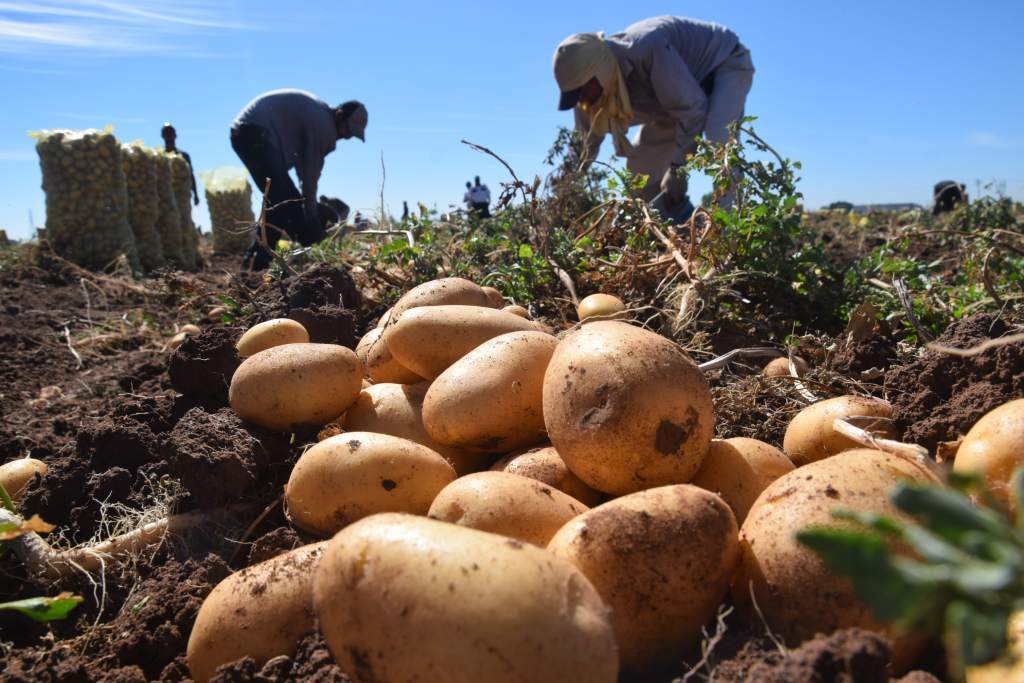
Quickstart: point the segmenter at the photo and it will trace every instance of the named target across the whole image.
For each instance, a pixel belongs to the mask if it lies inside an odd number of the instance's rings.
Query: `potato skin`
[[[423,423],[432,439],[449,446],[482,453],[504,453],[543,442],[546,438],[543,411],[543,388],[544,374],[558,341],[554,336],[540,332],[514,332],[498,336],[483,343],[455,362],[430,384],[423,403]]]
[[[677,344],[661,336],[623,322],[593,321],[565,336],[558,345],[545,373],[543,407],[546,426],[550,440],[572,472],[587,484],[600,491],[620,495],[658,486],[688,482],[699,468],[712,439],[714,418],[709,385],[696,365]]]
[[[186,657],[191,676],[199,683],[203,683],[212,677],[217,667],[244,657],[252,657],[258,667],[276,656],[293,655],[302,636],[314,630],[312,591],[314,571],[327,545],[326,541],[301,547],[232,574],[217,585],[207,597],[200,608],[187,645]]]
[[[377,383],[413,384],[424,381],[422,377],[405,367],[394,358],[382,337],[384,330],[382,326],[369,331],[362,337],[357,345],[356,353],[363,363],[365,375]]]
[[[440,305],[408,309],[392,324],[386,328],[383,338],[394,357],[404,366],[424,378],[434,379],[455,362],[485,341],[506,333],[520,331],[536,331],[540,329],[536,324],[511,313],[484,307],[461,305]]]
[[[767,377],[771,377],[790,376],[789,362],[789,358],[775,358],[765,365],[761,373]],[[802,358],[794,356],[793,363],[798,377],[802,377],[809,370],[809,366]]]
[[[1015,469],[1024,463],[1024,399],[1017,399],[998,406],[981,417],[970,429],[958,448],[954,461],[954,471],[960,473],[978,473],[985,478],[986,487],[993,496],[1015,514],[1019,503],[1011,493],[1011,480]]]
[[[746,437],[736,437],[724,440],[714,439],[701,467],[690,483],[720,495],[730,507],[736,517],[737,523],[742,524],[755,500],[766,487],[780,477],[795,469],[794,464],[783,452],[764,442]]]
[[[391,319],[396,320],[404,312],[413,308],[443,305],[465,305],[491,308],[495,307],[491,297],[485,289],[466,279],[455,277],[450,277],[430,281],[421,284],[409,290],[398,300],[392,309]]]
[[[294,343],[270,348],[245,359],[233,375],[229,389],[229,401],[232,408],[243,419],[276,431],[285,431],[298,424],[323,424],[341,414],[354,402],[360,391],[362,375],[361,364],[353,350],[334,344]]]
[[[674,661],[681,652],[700,643],[702,626],[713,617],[727,592],[739,557],[736,520],[726,503],[715,494],[689,484],[653,488],[624,496],[598,506],[570,521],[558,531],[548,544],[548,551],[573,563],[591,582],[611,610],[623,670],[649,671]]]
[[[531,319],[529,311],[522,306],[513,304],[511,305],[505,306],[500,310],[517,315],[526,319]]]
[[[239,357],[246,358],[266,349],[280,345],[294,343],[309,343],[309,335],[305,327],[298,322],[287,318],[279,318],[262,322],[248,329],[237,342],[236,347]]]
[[[464,476],[447,485],[434,499],[427,514],[430,518],[509,537],[543,547],[566,522],[589,509],[586,505],[557,489],[532,479],[509,473],[489,471]]]
[[[499,290],[490,286],[482,286],[482,289],[487,296],[491,307],[499,309],[507,307],[504,297]]]
[[[851,417],[892,418],[892,406],[887,401],[871,397],[850,395],[826,399],[808,406],[795,415],[788,426],[784,436],[783,449],[797,467],[831,456],[842,451],[862,447],[856,442],[842,434],[835,432],[832,426],[833,419]],[[887,421],[876,422],[857,422],[856,426],[884,434],[889,438],[897,438]]]
[[[841,526],[831,515],[833,508],[842,507],[900,517],[888,497],[890,490],[903,479],[938,484],[938,479],[923,466],[897,456],[870,449],[853,449],[803,466],[779,478],[764,490],[751,509],[740,530],[741,561],[732,588],[734,602],[754,624],[760,619],[752,613],[749,589],[751,583],[759,607],[771,629],[793,646],[820,633],[830,633],[840,628],[859,627],[883,634],[893,642],[894,668],[904,671],[921,651],[924,641],[915,636],[896,636],[894,631],[876,621],[868,608],[856,595],[848,581],[831,573],[813,551],[799,544],[795,537],[796,532],[815,525]]]
[[[626,306],[618,297],[602,293],[595,293],[584,298],[577,306],[578,319],[582,322],[592,317],[599,316],[605,319],[621,318]]]
[[[285,498],[288,518],[299,527],[312,533],[330,535],[358,519],[380,512],[406,512],[425,515],[437,493],[456,478],[455,471],[443,457],[422,445],[398,437],[368,432],[347,432],[323,440],[306,451],[294,466],[286,488]]]
[[[0,482],[11,498],[14,503],[20,502],[26,491],[29,484],[37,474],[44,477],[48,470],[46,464],[36,458],[20,458],[0,465]]]
[[[504,457],[492,465],[491,470],[511,473],[537,480],[564,492],[589,507],[597,505],[605,498],[602,493],[591,488],[570,471],[553,446],[546,446],[524,451],[514,452]]]
[[[618,654],[607,609],[585,577],[569,564],[539,548],[492,534],[408,515],[382,514],[359,521],[337,534],[330,542],[314,579],[314,605],[320,628],[339,667],[357,681],[394,681],[433,680],[449,683],[561,683],[568,681],[615,683],[618,673]]]
[[[482,469],[486,465],[482,456],[437,443],[428,433],[423,424],[423,403],[429,384],[423,383],[410,385],[391,383],[380,383],[363,389],[353,405],[347,411],[342,421],[345,431],[363,431],[381,433],[403,438],[420,444],[438,453],[448,461],[459,476]]]

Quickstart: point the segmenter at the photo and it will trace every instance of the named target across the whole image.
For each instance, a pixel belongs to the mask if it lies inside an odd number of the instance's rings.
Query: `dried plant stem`
[[[706,372],[722,367],[736,359],[745,358],[782,357],[783,353],[777,349],[765,347],[752,347],[735,349],[715,358],[698,365],[699,369]]]
[[[868,448],[876,449],[912,460],[919,464],[931,469],[932,465],[926,449],[920,446],[877,437],[868,431],[858,427],[841,418],[834,418],[833,423],[833,429],[837,432]]]
[[[926,345],[927,349],[941,353],[962,357],[970,357],[978,355],[991,349],[1020,342],[1024,342],[1024,333],[1009,335],[995,339],[989,339],[977,345],[964,349],[948,346],[933,342]]]

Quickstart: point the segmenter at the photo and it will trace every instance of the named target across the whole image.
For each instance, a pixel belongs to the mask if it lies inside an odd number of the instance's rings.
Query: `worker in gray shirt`
[[[238,114],[231,127],[231,145],[250,173],[257,188],[262,192],[270,180],[267,221],[268,227],[267,242],[272,248],[283,232],[302,245],[314,244],[325,236],[317,205],[317,187],[326,155],[335,149],[337,140],[356,137],[364,141],[368,115],[364,105],[354,100],[332,107],[311,93],[293,89],[282,89],[266,93],[253,100]],[[258,236],[244,258],[243,265],[253,270],[263,270],[271,262],[272,256],[261,244]],[[301,195],[287,173],[293,167],[302,187]]]
[[[576,129],[585,135],[585,164],[595,159],[605,135],[612,134],[616,155],[626,158],[628,170],[651,177],[643,195],[665,216],[684,221],[694,209],[687,196],[688,182],[682,166],[697,147],[695,138],[702,134],[709,140],[722,143],[728,139],[728,124],[742,118],[754,71],[750,54],[731,30],[719,25],[682,17],[662,16],[641,21],[607,37],[600,33],[582,33],[569,36],[557,47],[553,62],[555,77],[561,92],[559,110],[575,109]],[[635,124],[641,127],[631,141],[625,133]]]

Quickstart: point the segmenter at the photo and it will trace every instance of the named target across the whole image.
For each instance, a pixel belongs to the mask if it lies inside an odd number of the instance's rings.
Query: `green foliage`
[[[962,672],[965,667],[994,661],[1006,647],[1007,621],[1012,612],[1024,606],[1024,514],[1011,525],[1005,512],[977,506],[966,496],[971,490],[980,495],[982,484],[975,478],[959,477],[952,479],[953,489],[918,483],[902,482],[891,493],[892,503],[911,521],[841,509],[833,511],[833,516],[850,524],[838,527],[815,527],[798,532],[797,539],[819,555],[830,570],[849,579],[858,595],[868,604],[877,618],[907,629],[943,635],[953,671]],[[1024,469],[1014,476],[1014,486],[1018,496],[1024,495]]]
[[[0,603],[0,610],[11,610],[19,612],[29,617],[34,621],[43,623],[63,619],[79,604],[83,601],[82,597],[65,592],[53,597],[38,597],[3,603]]]

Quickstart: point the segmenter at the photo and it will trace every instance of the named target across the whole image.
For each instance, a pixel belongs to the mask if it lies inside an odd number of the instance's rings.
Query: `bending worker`
[[[620,33],[605,37],[602,33],[582,33],[569,36],[557,47],[553,62],[555,78],[561,91],[559,110],[575,109],[576,129],[585,135],[585,164],[595,159],[606,134],[612,134],[616,154],[627,159],[627,169],[651,177],[643,196],[666,217],[683,222],[694,210],[687,194],[688,184],[683,165],[696,148],[695,138],[703,133],[709,141],[724,143],[728,138],[728,125],[742,117],[754,70],[749,51],[734,33],[723,26],[682,17],[662,16],[635,23]],[[627,136],[627,130],[637,124],[641,128],[631,141]]]
[[[311,93],[291,88],[267,92],[253,100],[238,114],[231,127],[231,145],[248,170],[257,188],[262,192],[270,179],[267,220],[267,242],[272,248],[284,232],[305,247],[320,241],[325,235],[317,204],[317,187],[326,155],[335,149],[337,140],[357,137],[364,142],[368,116],[365,105],[352,100],[333,108]],[[253,270],[266,269],[273,257],[261,244],[258,236],[245,256],[243,264]],[[301,195],[288,174],[290,168],[294,168],[303,189]]]

